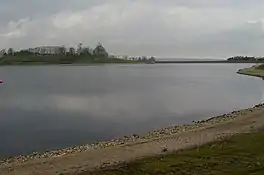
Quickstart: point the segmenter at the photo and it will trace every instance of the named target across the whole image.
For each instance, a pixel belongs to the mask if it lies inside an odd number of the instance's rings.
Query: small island
[[[73,47],[67,48],[64,46],[44,46],[18,50],[20,51],[16,51],[12,48],[7,49],[9,50],[4,49],[0,51],[0,65],[22,65],[55,64],[89,64],[96,63],[94,64],[101,63],[143,63],[152,64],[156,62],[154,57],[147,58],[146,56],[139,57],[117,56],[108,54],[108,53],[102,44],[99,43],[94,49],[87,47],[83,47],[83,43],[79,43],[76,49]]]

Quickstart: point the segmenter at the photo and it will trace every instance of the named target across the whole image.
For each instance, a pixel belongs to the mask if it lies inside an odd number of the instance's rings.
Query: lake
[[[199,120],[229,112],[237,109],[250,107],[264,100],[264,91],[262,79],[235,74],[238,69],[253,66],[249,64],[190,64],[118,65],[114,65],[82,66],[12,66],[0,67],[0,79],[4,79],[4,84],[0,85],[0,158],[11,156],[52,149],[56,149],[89,143],[97,141],[110,139],[133,134],[143,134],[155,129],[185,123],[190,123],[194,120]]]

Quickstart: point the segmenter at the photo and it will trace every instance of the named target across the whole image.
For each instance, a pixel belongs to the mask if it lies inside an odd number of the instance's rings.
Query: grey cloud
[[[264,54],[262,51],[262,46],[264,42],[264,34],[263,25],[260,21],[255,23],[248,23],[241,25],[240,25],[233,29],[224,31],[205,37],[198,38],[198,42],[193,42],[190,47],[194,50],[196,47],[197,51],[197,52],[205,50],[209,47],[211,49],[206,53],[209,54],[214,55],[218,53],[222,53],[223,54],[221,55],[226,57],[230,55],[238,55],[242,54],[247,55],[261,56]]]
[[[101,41],[108,49],[112,53],[134,55],[153,55],[161,57],[224,57],[236,54],[244,54],[259,55],[264,54],[260,46],[264,44],[263,36],[264,12],[263,10],[264,2],[260,0],[221,0],[169,0],[165,1],[151,0],[97,0],[92,1],[78,0],[74,1],[68,0],[28,0],[24,1],[16,0],[0,0],[0,48],[7,47],[21,48],[30,47],[37,45],[58,45],[75,46],[79,42],[92,46]]]
[[[1,0],[0,4],[0,22],[7,22],[13,20],[18,20],[22,18],[28,18],[26,17],[34,18],[42,16],[50,15],[61,11],[71,10],[73,11],[82,9],[95,5],[101,4],[106,1],[104,0],[89,1],[81,0],[74,0],[76,1],[68,0],[27,0],[23,1],[19,0]]]

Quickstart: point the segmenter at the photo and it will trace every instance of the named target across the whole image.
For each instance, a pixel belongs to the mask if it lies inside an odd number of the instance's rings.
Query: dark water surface
[[[179,124],[207,118],[241,108],[249,107],[263,101],[264,97],[263,81],[257,78],[237,75],[236,71],[241,68],[252,66],[248,64],[181,64],[177,65],[171,64],[161,65],[112,65],[90,66],[22,66],[0,67],[0,79],[4,79],[4,84],[0,86],[0,157],[22,154],[38,151],[61,148],[98,141],[135,133],[145,133],[157,128]]]

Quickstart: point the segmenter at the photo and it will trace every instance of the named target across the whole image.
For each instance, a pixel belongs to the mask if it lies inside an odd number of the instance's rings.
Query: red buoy
[[[4,83],[2,82],[4,81],[0,79],[0,84]]]

